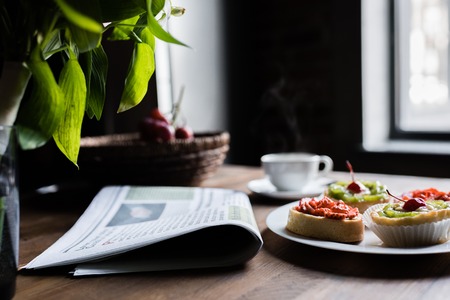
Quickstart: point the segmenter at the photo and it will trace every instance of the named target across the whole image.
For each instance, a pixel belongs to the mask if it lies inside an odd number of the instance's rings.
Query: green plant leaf
[[[152,13],[147,13],[147,23],[148,27],[153,35],[159,39],[169,43],[172,43],[188,47],[187,45],[181,42],[175,38],[169,33],[162,28],[157,21]],[[150,4],[153,2],[151,0],[147,0],[147,3]]]
[[[72,2],[65,0],[54,0],[68,20],[75,25],[80,28],[93,33],[102,34],[104,29],[102,24],[98,22],[93,18],[88,15],[81,12],[74,7],[75,3],[77,3],[77,7],[83,7],[85,13],[87,8],[91,13],[98,10],[99,11],[100,7],[97,0],[89,0],[87,3],[86,0],[80,1]]]
[[[59,85],[65,97],[65,109],[64,116],[58,126],[53,136],[56,144],[62,153],[71,161],[76,165],[79,151],[81,134],[81,128],[85,110],[87,90],[85,77],[82,69],[77,59],[72,56],[65,64],[60,74],[59,81]]]
[[[48,36],[47,42],[44,46],[43,44],[42,52],[45,60],[52,56],[55,52],[55,51],[59,51],[62,47],[62,44],[59,32],[59,30],[53,30]]]
[[[20,108],[16,122],[19,128],[19,143],[23,149],[34,149],[46,144],[53,134],[60,122],[64,114],[65,105],[64,104],[64,95],[61,90],[55,79],[52,71],[48,63],[41,58],[40,49],[36,48],[32,53],[32,56],[27,64],[32,74],[32,89],[30,97]]]
[[[85,110],[88,117],[92,119],[95,115],[95,114],[94,110],[89,107],[89,96],[91,92],[90,87],[92,75],[93,54],[93,50],[80,54],[79,58],[79,62],[82,68],[85,75],[86,85],[87,90],[86,101],[86,106]]]
[[[146,0],[130,0],[126,1],[122,0],[99,0],[99,4],[101,8],[102,14],[102,22],[112,22],[119,21],[131,18],[146,13],[147,11],[146,6],[147,8]],[[167,0],[153,0],[151,6],[152,14],[156,16],[163,8]]]
[[[155,47],[155,36],[153,35],[148,27],[145,27],[140,33],[140,37],[142,41],[143,42],[149,45],[154,51]]]
[[[108,40],[114,41],[121,40],[129,40],[133,30],[136,24],[140,17],[139,16],[135,16],[135,17],[130,18],[116,23],[113,30],[111,34],[108,38]]]
[[[75,43],[80,52],[86,52],[97,47],[101,41],[104,28],[101,22],[101,15],[100,6],[97,0],[55,0],[58,5],[69,22],[68,27],[70,30],[70,34],[66,31],[66,37],[70,42],[71,44]]]
[[[125,20],[144,13],[146,12],[146,4],[145,0],[130,0],[126,1],[122,0],[99,0],[99,4],[101,8],[102,14],[102,22],[111,22]]]
[[[71,34],[71,37],[77,46],[79,50],[80,53],[86,52],[96,48],[100,45],[102,37],[102,34],[97,33],[82,29],[78,27],[73,25],[69,25],[70,30]]]
[[[149,81],[154,72],[155,68],[154,53],[152,48],[147,43],[136,43],[133,52],[133,57],[130,64],[127,76],[125,81],[125,85],[118,110],[119,113],[127,110],[139,104],[147,93]]]
[[[166,3],[166,0],[152,0],[151,5],[152,10],[152,14],[155,16],[163,9]]]
[[[89,118],[93,118],[95,116],[97,120],[100,120],[102,113],[106,97],[106,84],[108,68],[108,58],[102,46],[100,46],[86,53],[85,53],[80,56],[80,62],[82,64],[86,78],[87,89],[86,112]]]

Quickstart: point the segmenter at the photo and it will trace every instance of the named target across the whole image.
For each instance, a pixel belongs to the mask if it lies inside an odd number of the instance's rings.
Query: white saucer
[[[290,200],[296,200],[305,197],[315,197],[321,195],[324,191],[327,185],[331,183],[336,181],[336,180],[329,178],[324,177],[319,179],[313,183],[307,186],[303,190],[297,191],[280,191],[274,186],[270,183],[269,179],[265,177],[265,178],[258,179],[250,181],[247,185],[250,191],[261,196],[279,199]]]

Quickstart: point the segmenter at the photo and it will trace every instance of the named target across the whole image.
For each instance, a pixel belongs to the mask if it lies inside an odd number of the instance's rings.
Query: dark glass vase
[[[16,133],[14,127],[0,126],[0,239],[0,299],[13,299],[16,288],[16,279],[18,263],[19,245],[19,219],[20,215],[19,208],[19,196],[17,183],[16,164],[16,152],[17,142]]]
[[[12,239],[11,232],[9,225],[8,215],[3,217],[3,220],[0,219],[3,223],[0,227],[3,227],[1,237],[0,266],[0,299],[12,299],[15,293],[16,283],[16,277],[17,269],[16,260],[11,258],[14,258],[16,254],[12,243],[13,243]]]

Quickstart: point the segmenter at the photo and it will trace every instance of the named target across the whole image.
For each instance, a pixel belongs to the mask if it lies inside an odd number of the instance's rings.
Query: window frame
[[[445,155],[450,153],[450,133],[404,131],[399,129],[396,123],[398,92],[395,88],[395,84],[398,84],[398,71],[395,67],[395,57],[397,49],[395,45],[394,19],[393,10],[395,0],[381,0],[375,1],[363,0],[361,9],[362,35],[362,79],[363,93],[362,97],[363,115],[363,128],[362,147],[364,152],[435,154]]]
[[[405,73],[401,67],[397,67],[397,63],[401,60],[402,51],[398,41],[400,40],[400,27],[398,19],[398,11],[400,4],[398,0],[389,0],[389,15],[388,19],[389,23],[389,27],[390,41],[389,50],[390,90],[389,108],[390,112],[389,127],[389,132],[388,136],[390,140],[430,141],[450,141],[450,132],[425,131],[405,130],[401,129],[399,125],[400,112],[401,90],[396,88],[396,86],[400,86],[402,83],[400,79]]]

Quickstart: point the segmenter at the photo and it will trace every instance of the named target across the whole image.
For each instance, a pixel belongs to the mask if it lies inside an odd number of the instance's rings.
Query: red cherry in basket
[[[163,121],[147,117],[142,120],[139,124],[139,129],[142,137],[147,140],[152,141],[160,141],[164,142],[172,140],[175,138],[175,134],[173,126]]]
[[[169,124],[169,121],[167,119],[161,112],[158,108],[152,108],[152,110],[150,112],[150,118],[156,119],[166,123]]]
[[[387,193],[392,197],[400,201],[404,202],[403,209],[406,211],[414,211],[418,209],[419,207],[426,206],[426,203],[424,199],[418,198],[411,198],[407,200],[402,199],[393,195],[387,190]]]
[[[179,139],[193,139],[194,135],[193,131],[190,127],[185,125],[186,126],[181,127],[177,127],[175,131],[175,137]]]

